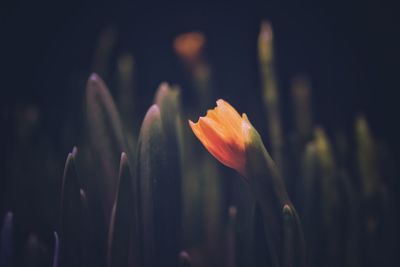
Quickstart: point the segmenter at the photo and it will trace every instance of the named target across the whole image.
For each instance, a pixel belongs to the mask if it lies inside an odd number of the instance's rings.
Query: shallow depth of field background
[[[179,3],[137,4],[128,1],[104,2],[63,1],[57,2],[16,1],[0,9],[1,18],[0,141],[0,219],[9,209],[17,214],[21,238],[31,231],[39,233],[51,244],[51,230],[56,227],[61,178],[66,156],[74,145],[81,145],[85,120],[82,114],[84,99],[84,84],[73,81],[87,79],[91,73],[99,36],[106,28],[115,29],[117,43],[111,52],[117,55],[126,52],[133,54],[135,65],[134,111],[141,119],[151,104],[158,85],[165,80],[182,88],[182,105],[190,105],[192,85],[171,45],[176,36],[187,31],[201,31],[207,38],[205,54],[212,68],[216,96],[226,99],[241,112],[246,112],[254,125],[261,132],[269,149],[264,110],[261,99],[261,87],[257,56],[257,38],[261,20],[271,21],[274,30],[276,67],[280,93],[284,132],[293,130],[290,99],[291,79],[298,75],[305,75],[311,83],[313,117],[316,123],[328,130],[341,129],[352,137],[354,119],[361,112],[367,117],[373,135],[387,144],[396,164],[400,160],[399,101],[398,19],[394,4],[367,2],[359,3],[343,1],[329,4],[318,3],[314,4],[283,1],[244,2],[240,4],[190,3],[183,1]],[[35,124],[28,145],[21,143],[18,129],[21,116],[27,118]],[[111,75],[103,78],[114,95],[113,71],[117,68],[115,60],[110,60],[108,67]],[[399,203],[400,181],[395,179],[395,204]],[[41,159],[52,158],[51,168]],[[198,115],[203,115],[206,110],[198,110]]]

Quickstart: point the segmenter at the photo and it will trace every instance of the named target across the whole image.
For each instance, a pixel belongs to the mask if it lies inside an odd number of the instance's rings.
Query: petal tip
[[[191,120],[189,118],[188,122],[191,128],[192,127],[193,128],[194,127],[196,123],[195,123]]]
[[[222,99],[218,99],[216,102],[217,106],[223,105],[227,102],[226,101]]]

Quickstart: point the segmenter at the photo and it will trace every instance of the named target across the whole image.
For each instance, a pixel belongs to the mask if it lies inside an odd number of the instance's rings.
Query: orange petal
[[[199,123],[200,127],[204,134],[208,138],[210,146],[209,147],[209,151],[218,159],[224,164],[230,167],[235,167],[236,158],[234,155],[236,154],[229,145],[230,141],[226,139],[220,131],[218,131],[218,126],[211,120],[207,118],[200,118]]]
[[[221,120],[219,119],[221,119],[218,114],[217,111],[213,110],[208,110],[206,116],[207,117],[217,122],[221,122]]]
[[[243,175],[245,175],[245,166],[246,162],[245,148],[251,126],[245,114],[241,116],[230,104],[221,99],[218,99],[216,108],[208,110],[206,116],[199,119],[197,123],[189,122],[190,125],[194,133],[209,152],[223,164],[227,166],[235,169]]]
[[[215,149],[208,139],[208,138],[203,132],[203,131],[200,126],[199,123],[194,123],[190,120],[189,119],[189,123],[193,131],[196,136],[210,153],[215,157],[218,158],[221,153]]]
[[[224,123],[223,123],[226,129],[226,131],[230,133],[236,139],[242,139],[241,127],[241,123],[242,119],[237,111],[229,104],[225,101],[221,99],[220,98],[217,102],[217,107],[216,109],[218,113],[219,117],[223,118]]]
[[[229,117],[232,121],[238,124],[241,120],[241,117],[239,113],[227,102],[222,99],[218,99],[220,100],[217,100],[217,108],[221,109],[225,115],[225,116]],[[236,126],[238,126],[237,124]]]

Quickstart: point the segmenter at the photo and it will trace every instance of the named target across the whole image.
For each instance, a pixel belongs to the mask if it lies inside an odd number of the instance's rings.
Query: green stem
[[[259,135],[253,127],[250,133],[250,142],[246,144],[246,156],[247,160],[246,164],[247,178],[261,210],[265,235],[270,256],[270,264],[275,267],[282,266],[283,262],[292,262],[297,266],[304,266],[304,238],[299,217],[293,205],[288,196],[284,182],[278,169],[266,149]],[[289,213],[293,234],[293,244],[284,244],[284,227],[285,223],[284,218]],[[285,255],[284,246],[293,246],[294,255]],[[285,257],[291,257],[295,257],[293,260],[283,259]],[[284,208],[291,212],[282,214]]]

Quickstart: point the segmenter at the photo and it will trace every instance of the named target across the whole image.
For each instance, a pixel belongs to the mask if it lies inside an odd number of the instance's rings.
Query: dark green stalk
[[[340,207],[338,191],[339,182],[337,178],[337,168],[330,141],[322,128],[316,128],[314,132],[314,140],[307,145],[303,165],[304,189],[304,213],[303,213],[306,229],[308,253],[308,263],[312,265],[321,265],[329,259],[329,264],[333,266],[337,265],[338,254],[341,247],[339,238],[341,221],[338,219],[343,210]]]
[[[361,179],[363,194],[366,199],[370,199],[374,197],[378,194],[380,177],[378,163],[378,153],[375,142],[371,134],[368,124],[364,116],[359,116],[356,120],[355,128],[357,147],[357,160],[359,174]]]
[[[293,255],[298,255],[298,257],[293,257],[292,261],[297,266],[304,266],[305,261],[304,242],[304,238],[299,218],[295,209],[288,196],[284,182],[274,162],[265,148],[259,135],[255,129],[251,128],[249,135],[249,141],[246,146],[246,156],[247,160],[246,167],[249,184],[255,196],[261,212],[264,228],[266,240],[270,258],[269,264],[274,267],[283,266],[283,257],[291,257],[291,255],[285,255],[284,245],[289,246],[290,244],[283,244],[284,230],[284,216],[282,216],[282,211],[285,206],[285,211],[291,211],[291,216],[293,231]],[[291,261],[286,259],[284,261]]]
[[[269,134],[272,147],[272,155],[279,168],[282,170],[284,158],[283,151],[283,145],[284,141],[283,135],[279,93],[276,78],[274,64],[273,39],[273,34],[271,25],[267,22],[262,22],[258,40],[258,46],[259,60],[261,76],[264,106],[267,116]]]
[[[360,222],[360,204],[353,186],[351,183],[350,178],[346,172],[342,171],[338,176],[339,180],[339,194],[341,203],[340,207],[337,208],[341,210],[339,217],[347,219],[342,223],[341,235],[344,239],[342,245],[341,243],[339,249],[344,251],[341,258],[343,258],[343,265],[350,267],[356,267],[360,265]]]
[[[117,60],[117,74],[116,72],[117,80],[117,105],[121,115],[121,119],[123,123],[126,134],[127,144],[129,148],[129,152],[132,151],[136,151],[136,145],[140,123],[139,118],[135,109],[135,108],[138,103],[135,102],[136,98],[135,93],[135,79],[136,77],[135,62],[132,55],[128,53],[126,53],[119,56]],[[135,153],[128,153],[129,155],[130,164],[134,164],[134,159]]]
[[[296,131],[298,134],[302,145],[311,138],[312,132],[312,126],[313,124],[311,108],[311,98],[310,85],[307,79],[303,77],[299,76],[294,79],[292,83],[292,89],[291,91],[292,95],[292,99],[294,110],[293,114],[296,128]]]

